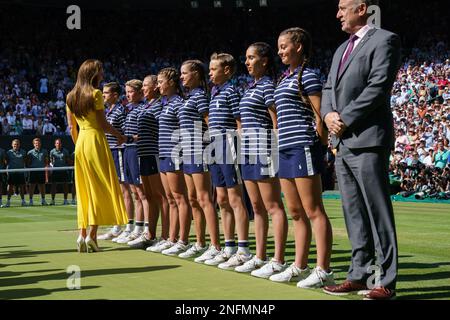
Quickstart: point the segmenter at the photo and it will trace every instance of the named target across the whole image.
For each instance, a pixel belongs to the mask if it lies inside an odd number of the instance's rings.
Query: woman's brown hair
[[[91,59],[87,60],[80,66],[77,77],[77,81],[74,87],[67,96],[67,105],[70,111],[78,118],[85,117],[91,110],[95,110],[94,102],[94,94],[93,96],[94,89],[98,88],[100,83],[100,74],[103,68],[102,63],[98,60]]]
[[[312,55],[312,39],[310,34],[305,30],[301,28],[295,27],[284,30],[280,34],[280,36],[288,35],[293,43],[297,44],[302,46],[301,57],[301,64],[300,69],[298,73],[298,77],[299,95],[303,103],[311,107],[311,103],[308,98],[304,94],[304,90],[302,80],[303,74],[305,69],[309,63],[311,59]]]
[[[172,67],[168,67],[161,70],[158,74],[164,77],[169,81],[173,81],[175,87],[179,96],[184,97],[183,91],[180,84],[180,74],[176,69]]]
[[[206,93],[208,93],[208,89],[207,74],[205,68],[203,64],[200,60],[188,60],[184,62],[183,62],[182,66],[186,65],[189,66],[189,70],[197,73],[200,81],[200,85],[205,92]],[[191,89],[193,88],[188,88]]]

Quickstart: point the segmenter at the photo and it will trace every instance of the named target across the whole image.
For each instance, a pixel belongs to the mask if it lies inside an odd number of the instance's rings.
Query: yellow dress
[[[75,148],[75,182],[77,197],[77,216],[79,228],[86,228],[90,225],[121,225],[127,223],[127,216],[123,198],[111,152],[104,132],[96,120],[96,116],[94,111],[90,111],[86,117],[82,118],[75,117],[79,127],[79,133]],[[101,90],[94,90],[95,106],[95,110],[104,110],[104,105]]]

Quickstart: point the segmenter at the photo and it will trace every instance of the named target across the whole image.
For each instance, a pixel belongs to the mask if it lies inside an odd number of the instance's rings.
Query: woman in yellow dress
[[[99,251],[97,240],[97,230],[99,225],[120,225],[128,223],[125,206],[110,150],[106,139],[105,132],[114,135],[118,140],[118,146],[127,139],[106,121],[102,93],[98,88],[103,76],[103,70],[101,62],[97,60],[86,60],[80,67],[75,86],[67,97],[67,114],[72,138],[75,144],[75,182],[77,193],[77,208],[78,226],[80,233],[77,242],[78,252]],[[89,236],[87,232],[87,226],[90,226]]]

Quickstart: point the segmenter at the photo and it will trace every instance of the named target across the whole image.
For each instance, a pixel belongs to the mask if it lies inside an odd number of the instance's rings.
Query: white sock
[[[135,233],[142,233],[142,232],[144,229],[144,227],[140,225],[137,225],[136,223],[134,230]],[[136,222],[139,223],[141,222]]]
[[[248,255],[250,255],[250,249],[249,251],[248,241],[238,241],[238,248],[237,252],[241,254]]]

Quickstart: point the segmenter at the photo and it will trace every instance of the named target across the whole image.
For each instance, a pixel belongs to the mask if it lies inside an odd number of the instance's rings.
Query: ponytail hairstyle
[[[148,80],[153,84],[157,84],[157,76],[155,75],[149,75],[145,77],[143,81],[144,83],[147,79]],[[161,97],[159,90],[158,89],[155,91],[156,95],[156,101],[158,101],[162,98]]]
[[[158,76],[162,76],[165,77],[168,81],[172,81],[176,87],[177,93],[179,96],[184,97],[183,91],[181,87],[180,80],[180,74],[176,69],[172,67],[168,67],[161,70],[158,74]]]
[[[302,46],[301,57],[301,65],[298,74],[299,97],[303,103],[311,107],[313,107],[308,97],[304,95],[304,89],[302,81],[303,73],[306,67],[310,62],[312,55],[312,39],[310,34],[305,30],[301,28],[295,27],[284,30],[280,34],[280,36],[289,35],[290,39],[294,44],[298,44]]]
[[[277,74],[273,50],[270,46],[270,45],[264,42],[257,42],[252,44],[248,47],[251,47],[255,49],[258,55],[262,58],[267,58],[266,75],[270,76],[274,82],[275,80],[276,82]]]
[[[200,85],[205,92],[207,94],[209,90],[206,70],[203,63],[199,60],[188,60],[184,62],[183,61],[182,66],[186,65],[188,66],[190,71],[195,72],[197,73],[200,81]]]

